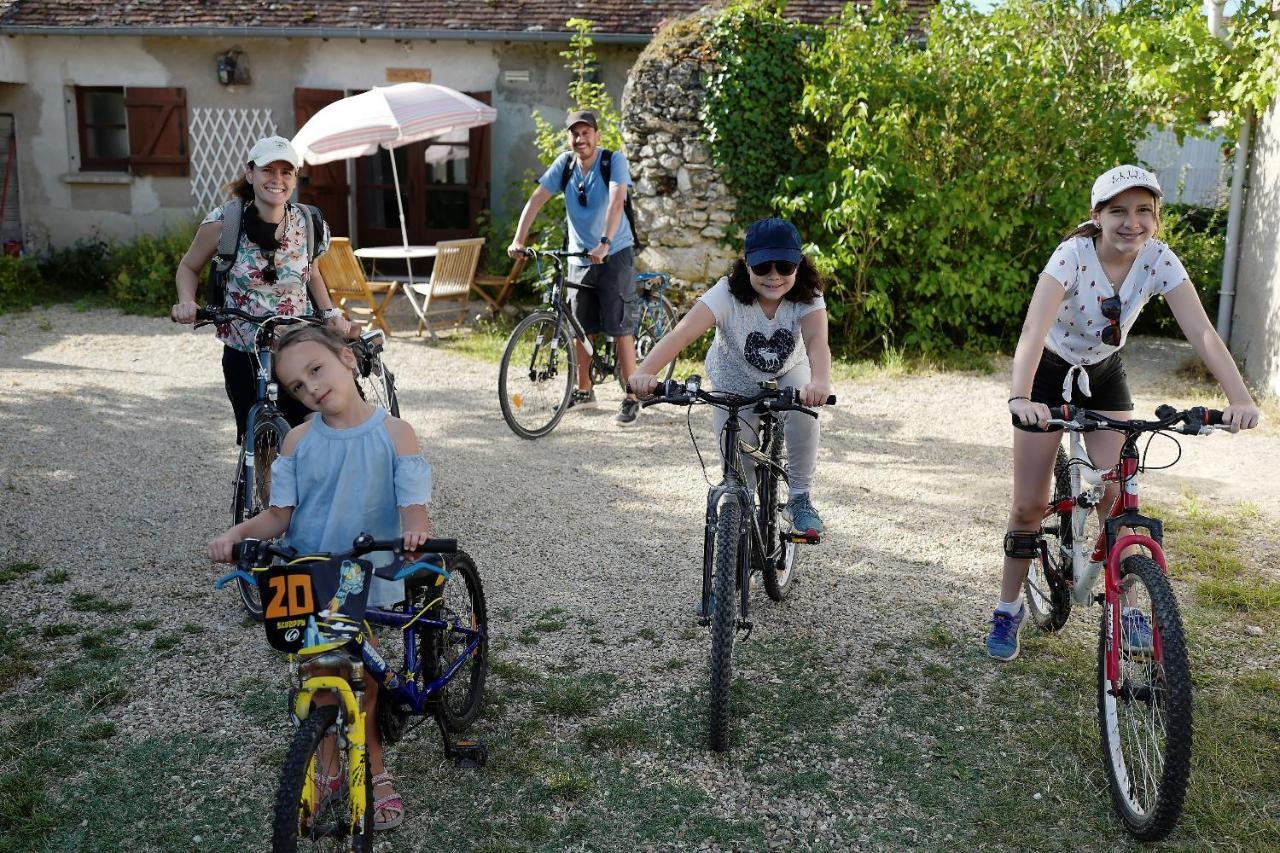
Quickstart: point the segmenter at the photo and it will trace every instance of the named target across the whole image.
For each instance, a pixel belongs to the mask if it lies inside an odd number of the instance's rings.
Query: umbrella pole
[[[398,172],[393,148],[387,149],[390,156],[396,198],[403,244],[407,255],[408,247],[407,231],[398,177]],[[408,276],[408,282],[410,287],[414,284],[410,258],[405,257]]]

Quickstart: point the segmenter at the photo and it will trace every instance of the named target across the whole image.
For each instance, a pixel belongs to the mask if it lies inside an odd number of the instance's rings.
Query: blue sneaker
[[[986,649],[989,656],[1004,661],[1010,661],[1016,658],[1019,652],[1019,639],[1026,611],[1025,605],[1022,605],[1016,615],[1010,615],[999,610],[995,611],[990,622],[991,627],[985,641]]]
[[[814,540],[819,539],[824,530],[823,523],[818,513],[810,501],[809,493],[805,492],[791,498],[783,509],[783,516],[789,524],[792,533]]]
[[[1121,613],[1121,651],[1131,655],[1150,655],[1153,651],[1153,633],[1147,616],[1140,609],[1133,607],[1123,607]]]

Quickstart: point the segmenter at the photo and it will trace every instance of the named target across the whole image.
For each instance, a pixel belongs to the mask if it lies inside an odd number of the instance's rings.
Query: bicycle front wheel
[[[290,427],[284,419],[279,417],[268,417],[257,420],[252,436],[253,464],[253,480],[246,492],[244,451],[241,452],[240,468],[237,478],[235,505],[233,511],[233,524],[238,524],[258,514],[269,505],[271,466],[277,457]],[[263,617],[263,603],[258,585],[237,577],[237,589],[244,609],[254,620],[261,621]]]
[[[761,561],[761,574],[766,593],[771,600],[778,602],[783,600],[794,575],[798,552],[796,543],[782,533],[788,526],[783,514],[786,502],[783,498],[785,485],[781,478],[771,473],[758,470],[758,505],[760,529],[764,535],[766,552]],[[774,433],[769,455],[774,464],[785,467],[784,442],[779,430]]]
[[[499,400],[503,418],[515,434],[526,439],[534,439],[551,433],[567,409],[575,380],[577,365],[572,336],[552,312],[538,312],[527,317],[518,324],[508,340],[501,362],[498,384]]]
[[[356,818],[349,782],[351,777],[337,705],[317,705],[296,731],[286,757],[276,798],[273,820],[272,850],[276,853],[293,853],[299,849],[372,852],[373,820],[372,778],[367,765],[357,778],[364,778],[364,813]]]
[[[636,364],[641,363],[659,340],[673,329],[677,321],[675,309],[664,295],[657,300],[649,299],[642,300],[640,315],[635,335]],[[675,368],[674,358],[668,365],[660,378],[665,381],[671,379]]]
[[[713,750],[723,752],[729,748],[731,737],[730,697],[732,677],[732,653],[735,638],[738,606],[737,583],[739,566],[742,526],[741,506],[735,499],[725,500],[720,508],[716,535],[711,596],[708,605],[711,634],[709,725],[709,740]]]
[[[469,653],[452,679],[437,691],[433,698],[447,728],[453,732],[463,732],[480,713],[487,672],[488,652],[487,608],[479,574],[474,562],[465,552],[458,552],[448,560],[448,578],[438,576],[434,585],[415,588],[412,599],[416,609],[426,608],[429,614],[454,628],[464,628],[479,635],[476,648]],[[448,670],[474,640],[455,630],[443,631],[435,629],[423,632],[421,637],[422,685],[426,685]]]
[[[1054,632],[1063,627],[1069,618],[1072,606],[1070,580],[1072,575],[1071,552],[1071,512],[1056,514],[1041,524],[1040,535],[1044,548],[1030,563],[1024,586],[1024,595],[1033,624],[1045,632]],[[1069,466],[1066,452],[1060,443],[1055,458],[1053,478],[1053,504],[1071,497]]]
[[[1169,833],[1180,816],[1189,776],[1192,734],[1192,691],[1186,647],[1178,608],[1170,584],[1158,565],[1147,556],[1130,556],[1122,562],[1119,613],[1104,607],[1098,650],[1098,709],[1103,753],[1113,805],[1129,832],[1143,841],[1159,840]],[[1119,680],[1114,686],[1106,676],[1107,647],[1119,642]]]
[[[394,417],[400,417],[400,412],[394,375],[385,363],[380,352],[376,352],[366,357],[358,359],[355,375],[360,395],[369,404],[383,408]]]

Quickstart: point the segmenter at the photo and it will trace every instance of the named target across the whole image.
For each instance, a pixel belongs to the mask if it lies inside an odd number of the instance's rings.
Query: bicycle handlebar
[[[247,539],[233,545],[232,556],[239,563],[259,563],[272,556],[288,560],[294,559],[299,555],[294,549],[278,545],[269,541]],[[336,557],[358,557],[371,552],[388,551],[400,555],[405,553],[402,538],[386,540],[375,540],[369,533],[362,533],[353,540],[351,551],[334,554],[320,554],[308,555],[327,558]],[[451,554],[457,552],[457,540],[453,538],[432,538],[423,543],[413,553]]]
[[[703,402],[733,412],[756,404],[773,411],[797,411],[818,418],[818,412],[798,402],[799,392],[794,387],[765,389],[755,395],[747,396],[703,390],[700,386],[700,377],[692,376],[684,383],[669,379],[659,383],[653,397],[640,403],[643,408],[662,403],[690,406],[697,402]],[[823,405],[836,405],[837,397],[830,394]]]
[[[324,319],[307,315],[296,316],[276,315],[252,315],[237,308],[225,307],[205,306],[197,309],[195,327],[199,327],[211,323],[226,322],[232,319],[239,319],[260,327],[272,322],[278,325],[289,325],[299,323],[307,323],[315,325],[320,325],[324,323]]]
[[[1171,430],[1188,435],[1203,434],[1215,427],[1223,427],[1223,411],[1200,406],[1181,411],[1168,404],[1163,404],[1156,409],[1157,420],[1119,420],[1085,408],[1072,405],[1053,407],[1051,411],[1061,416],[1048,419],[1048,424],[1072,431],[1086,432],[1105,429],[1134,434],[1167,430]],[[1184,424],[1183,429],[1173,429],[1179,422]]]

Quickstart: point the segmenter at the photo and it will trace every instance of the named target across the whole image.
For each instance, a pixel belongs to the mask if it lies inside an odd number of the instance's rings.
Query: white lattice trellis
[[[275,134],[276,126],[270,109],[244,108],[214,108],[198,107],[192,109],[189,130],[191,153],[192,190],[195,214],[205,214],[224,200],[220,187],[242,171],[249,150],[258,139]]]

